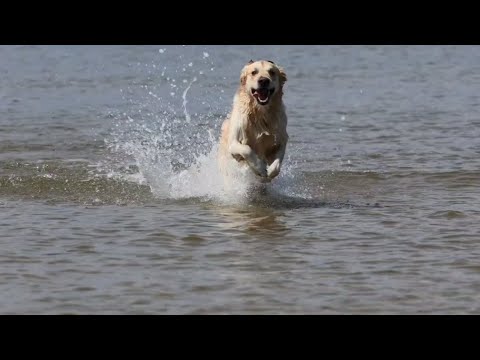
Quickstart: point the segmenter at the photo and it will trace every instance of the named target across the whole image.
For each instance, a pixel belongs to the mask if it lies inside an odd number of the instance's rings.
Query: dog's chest
[[[265,160],[269,163],[271,162],[270,159],[274,156],[277,151],[279,147],[276,136],[271,134],[267,131],[264,131],[260,133],[251,132],[247,135],[246,144],[250,146],[257,155]]]

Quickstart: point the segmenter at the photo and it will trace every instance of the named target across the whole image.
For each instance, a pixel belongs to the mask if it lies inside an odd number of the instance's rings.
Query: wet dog
[[[283,99],[283,88],[287,78],[283,69],[270,61],[262,60],[258,61],[251,61],[242,68],[240,79],[240,84],[234,97],[232,110],[222,125],[218,156],[220,170],[227,183],[231,174],[232,166],[247,167],[255,174],[260,183],[267,183],[279,175],[284,157],[288,140],[287,127],[287,117]]]

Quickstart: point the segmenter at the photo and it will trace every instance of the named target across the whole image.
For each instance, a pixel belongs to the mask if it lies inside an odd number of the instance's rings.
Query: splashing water
[[[183,101],[183,106],[185,117],[189,124],[191,122],[191,118],[187,110],[186,104],[187,106],[187,100],[186,96],[192,85],[197,79],[195,76],[192,81],[190,83],[185,90],[182,95]]]
[[[197,59],[188,59],[184,61],[187,65],[177,61],[177,67],[172,69],[159,65],[153,65],[149,80],[155,82],[153,86],[142,85],[136,88],[130,87],[122,92],[125,101],[130,104],[129,112],[115,115],[115,127],[110,136],[105,141],[123,171],[118,169],[111,170],[111,176],[118,176],[138,183],[147,184],[155,197],[176,199],[193,198],[203,198],[225,202],[236,202],[247,199],[251,183],[256,180],[249,169],[238,170],[232,180],[234,185],[226,189],[218,168],[217,153],[221,125],[231,105],[231,98],[220,102],[218,94],[224,92],[225,81],[219,81],[217,86],[203,86],[202,79],[208,71],[216,66],[207,52],[200,52]],[[294,184],[295,178],[291,166],[285,164],[279,177],[267,186],[275,193],[286,193],[290,196],[309,197]],[[162,49],[156,56],[165,56],[169,52]],[[134,171],[124,172],[126,168]],[[157,68],[162,70],[158,73]]]

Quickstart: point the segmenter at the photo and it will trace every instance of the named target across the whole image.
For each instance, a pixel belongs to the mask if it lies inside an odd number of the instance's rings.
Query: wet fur
[[[233,160],[240,166],[249,166],[261,182],[269,182],[279,174],[283,161],[288,140],[287,127],[287,117],[283,100],[283,88],[287,78],[283,69],[269,61],[251,62],[244,67],[241,72],[239,88],[234,96],[232,110],[222,125],[218,156],[219,166],[224,178],[228,178],[229,174],[227,163]],[[252,94],[252,90],[257,86],[260,78],[268,78],[271,85],[275,88],[274,93],[269,97],[268,105],[261,105]]]

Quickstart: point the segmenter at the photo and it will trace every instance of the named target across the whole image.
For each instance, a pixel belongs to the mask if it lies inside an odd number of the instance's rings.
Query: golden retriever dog
[[[227,181],[235,167],[240,168],[248,167],[256,176],[260,183],[269,182],[279,174],[283,161],[288,140],[287,127],[287,117],[283,100],[283,88],[287,78],[283,69],[270,61],[261,60],[255,62],[251,60],[241,71],[239,87],[234,96],[232,109],[222,125],[218,154],[219,168],[224,177]]]

